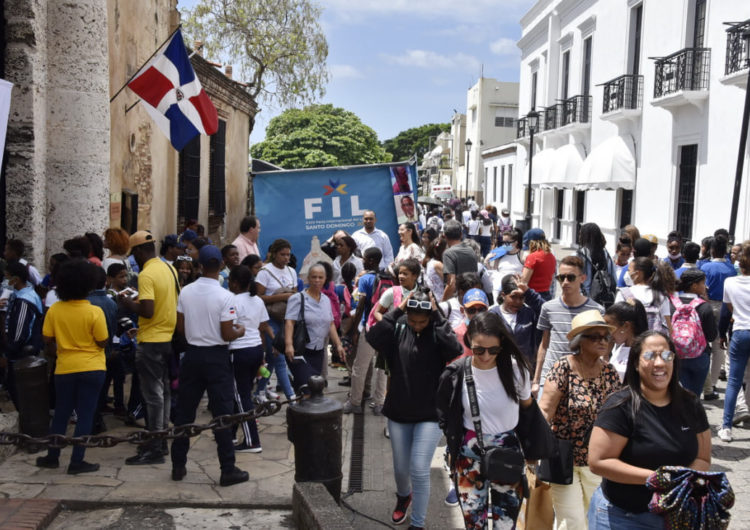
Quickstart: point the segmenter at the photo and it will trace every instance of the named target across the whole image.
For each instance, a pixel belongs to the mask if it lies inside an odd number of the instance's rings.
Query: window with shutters
[[[684,145],[680,147],[680,162],[678,170],[677,196],[676,229],[686,240],[692,238],[692,234],[694,214],[694,204],[697,164],[698,144]]]
[[[226,121],[219,120],[217,132],[210,137],[209,182],[209,233],[214,233],[218,232],[223,222],[226,209],[225,160],[226,154]]]
[[[179,155],[178,184],[178,214],[177,225],[179,230],[185,226],[187,220],[192,219],[197,219],[198,215],[200,191],[200,141],[201,137],[199,134],[185,146]]]

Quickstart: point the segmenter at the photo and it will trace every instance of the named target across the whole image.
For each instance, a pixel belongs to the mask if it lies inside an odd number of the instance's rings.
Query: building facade
[[[578,230],[583,222],[596,222],[603,230],[611,249],[619,229],[631,223],[663,240],[673,229],[696,241],[720,227],[728,228],[738,153],[742,109],[746,90],[748,42],[738,37],[750,18],[750,4],[741,0],[539,0],[522,19],[520,90],[520,112],[517,129],[519,170],[525,175],[518,183],[527,182],[531,157],[533,225],[542,227],[550,238],[572,246],[576,243]],[[750,236],[750,200],[747,181],[750,170],[746,151],[736,235],[739,240]],[[514,188],[513,216],[524,217],[526,184]],[[539,118],[526,117],[533,108]]]
[[[513,202],[512,190],[519,184],[515,182],[520,176],[515,174],[515,167],[517,160],[517,146],[514,142],[483,150],[481,154],[484,174],[484,200],[483,204],[489,204],[494,206],[499,210],[506,208],[512,211],[516,206]]]

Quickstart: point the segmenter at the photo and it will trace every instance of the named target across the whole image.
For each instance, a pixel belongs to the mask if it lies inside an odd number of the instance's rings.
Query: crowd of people
[[[732,428],[750,420],[743,390],[750,351],[750,241],[735,245],[725,229],[695,244],[674,231],[665,236],[667,255],[658,258],[659,239],[628,225],[620,232],[611,257],[602,230],[593,222],[580,226],[577,251],[557,259],[543,230],[535,227],[524,233],[512,226],[509,211],[480,206],[472,199],[421,212],[418,221],[399,225],[397,249],[377,224],[376,212],[365,211],[360,229],[351,234],[339,229],[321,246],[323,257],[299,276],[293,246],[284,238],[259,246],[260,220],[251,215],[243,219],[234,242],[217,249],[195,222],[157,242],[147,230],[129,235],[119,227],[72,238],[51,258],[46,276],[24,260],[25,243],[15,239],[6,243],[2,308],[5,321],[6,388],[17,404],[14,362],[43,348],[53,367],[50,433],[65,433],[71,415],[76,417],[75,435],[103,432],[106,412],[134,426],[143,417],[148,431],[192,422],[205,391],[213,416],[247,410],[263,400],[305,395],[311,375],[327,376],[329,364],[348,370],[340,385],[351,387],[343,413],[384,415],[391,445],[397,498],[391,521],[421,528],[426,524],[432,458],[443,434],[447,441],[446,459],[454,485],[444,502],[461,508],[467,528],[513,528],[524,496],[522,475],[497,474],[483,460],[493,452],[511,460],[530,455],[528,445],[544,433],[520,430],[521,418],[534,417],[556,442],[555,449],[539,460],[538,477],[549,482],[556,528],[664,528],[664,516],[649,512],[646,480],[663,464],[708,471],[711,459],[711,433],[701,401],[717,400],[717,379],[727,378],[723,421],[717,434],[724,443],[732,441]],[[253,421],[215,433],[222,487],[248,480],[248,474],[235,466],[235,452],[262,452],[257,425]],[[127,464],[160,464],[171,452],[172,480],[183,480],[189,441],[143,445]],[[83,448],[73,449],[67,473],[96,472],[98,464],[85,462]],[[39,467],[58,468],[60,449],[51,449],[36,461]],[[128,402],[122,388],[131,373]]]

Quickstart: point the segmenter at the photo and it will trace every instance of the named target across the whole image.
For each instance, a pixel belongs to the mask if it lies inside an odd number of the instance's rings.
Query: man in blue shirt
[[[723,297],[724,282],[726,278],[736,275],[736,271],[731,263],[726,260],[727,250],[727,240],[724,236],[720,235],[713,239],[711,246],[711,259],[700,264],[700,268],[706,275],[706,286],[709,299],[716,322],[720,322],[720,315]],[[719,377],[725,358],[725,352],[720,346],[720,340],[718,336],[711,344],[711,369],[704,385],[704,400],[715,400],[719,397],[714,389]]]
[[[359,279],[357,285],[358,297],[357,308],[353,321],[357,324],[360,335],[355,356],[352,365],[350,398],[344,405],[344,413],[363,414],[362,399],[369,380],[370,367],[376,352],[367,342],[363,333],[367,319],[373,307],[372,299],[378,278],[377,272],[380,268],[382,253],[377,247],[370,247],[363,253],[363,264],[365,272]],[[375,401],[382,407],[383,396],[379,396],[380,392],[376,392]]]
[[[7,340],[6,355],[8,363],[6,384],[11,398],[14,404],[18,409],[17,390],[15,382],[14,366],[15,362],[25,356],[24,347],[32,346],[36,355],[42,348],[42,337],[41,333],[42,321],[42,302],[29,281],[29,272],[27,266],[19,261],[13,261],[8,263],[5,274],[8,281],[8,286],[14,290],[7,300],[5,328]]]

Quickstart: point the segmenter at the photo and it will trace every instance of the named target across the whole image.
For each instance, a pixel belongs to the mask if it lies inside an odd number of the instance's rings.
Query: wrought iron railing
[[[686,48],[666,57],[655,59],[655,70],[654,98],[659,98],[683,90],[708,90],[709,86],[711,49],[706,48]]]
[[[518,139],[523,138],[529,135],[528,125],[527,124],[528,120],[524,117],[517,120],[516,123],[516,130],[517,128],[516,137]]]
[[[559,127],[561,123],[562,108],[562,104],[554,104],[544,109],[543,119],[540,118],[541,127],[546,131],[553,130]]]
[[[575,123],[590,123],[592,114],[592,97],[589,95],[579,95],[566,99],[562,104],[562,116],[561,125],[563,126]]]
[[[750,68],[750,19],[740,23],[732,24],[727,30],[726,56],[725,65],[725,75],[729,75],[744,69]]]
[[[611,80],[603,84],[603,104],[602,113],[604,114],[623,109],[642,109],[643,76],[639,75],[626,74]]]

